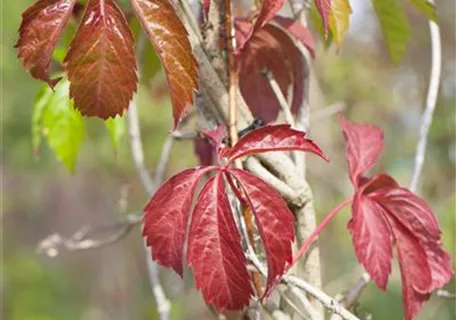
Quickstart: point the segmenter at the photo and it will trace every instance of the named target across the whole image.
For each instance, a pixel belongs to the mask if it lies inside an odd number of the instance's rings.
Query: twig
[[[166,167],[168,163],[171,152],[174,142],[174,136],[170,134],[171,135],[168,135],[163,145],[158,165],[157,165],[154,177],[154,186],[157,187],[163,182],[165,173]]]
[[[110,221],[110,222],[98,225],[89,225],[82,227],[71,236],[67,238],[57,233],[51,234],[40,242],[37,247],[37,253],[44,253],[50,257],[56,257],[62,248],[68,251],[77,251],[95,249],[113,244],[125,237],[134,227],[140,224],[142,217],[141,213],[134,213],[116,221]],[[99,234],[105,234],[108,233],[113,233],[107,237],[105,235],[102,239],[97,239],[89,236]]]
[[[306,292],[314,297],[324,306],[329,310],[334,313],[340,315],[343,319],[350,320],[361,320],[351,313],[340,304],[334,299],[322,291],[314,287],[303,280],[297,277],[289,275],[283,276],[283,281],[289,285],[293,285],[297,287]]]
[[[131,150],[135,166],[146,192],[150,195],[154,192],[158,186],[153,181],[144,163],[144,156],[140,133],[140,128],[136,102],[136,97],[133,97],[128,110],[128,127]],[[158,267],[156,263],[152,261],[150,251],[144,242],[144,247],[150,284],[156,301],[157,309],[161,320],[167,320],[170,318],[169,314],[171,306],[164,293],[158,273]],[[137,53],[137,59],[138,69],[139,69],[142,53],[146,39],[145,35],[141,32],[138,40]],[[167,162],[167,156],[162,159],[161,161]],[[156,171],[161,174],[160,170]],[[169,155],[169,150],[166,154]]]
[[[284,95],[283,94],[280,88],[271,71],[269,70],[264,70],[263,72],[269,83],[279,103],[284,114],[286,120],[288,124],[290,124],[294,129],[295,125],[295,122],[289,106]]]
[[[324,228],[334,217],[341,209],[352,202],[351,198],[344,201],[335,207],[323,220],[315,229],[305,240],[299,249],[297,253],[293,259],[291,266],[296,263],[301,257],[308,249],[312,243],[318,236]]]
[[[321,304],[334,313],[339,314],[343,319],[348,320],[361,320],[355,316],[347,310],[334,299],[319,289],[315,287],[303,280],[295,276],[291,275],[284,275],[282,278],[282,283],[289,286],[294,286],[300,289],[309,294],[318,300]],[[264,277],[267,277],[267,273],[266,268],[262,265],[260,261],[253,251],[249,249],[248,252],[248,257],[251,262]]]
[[[446,299],[455,300],[456,298],[456,294],[442,289],[440,289],[436,291],[435,295],[438,297]]]
[[[419,136],[416,148],[415,163],[411,182],[409,187],[411,191],[416,192],[418,184],[423,167],[425,156],[429,131],[432,121],[435,108],[437,101],[438,92],[440,84],[441,64],[441,40],[439,26],[433,21],[429,19],[429,25],[431,41],[432,63],[429,84],[426,101],[426,106],[422,116],[421,123],[419,130]],[[427,0],[431,3],[435,2],[432,0]]]
[[[338,102],[333,104],[317,110],[311,113],[310,115],[312,119],[312,122],[316,122],[322,120],[345,110],[346,106],[344,102]]]

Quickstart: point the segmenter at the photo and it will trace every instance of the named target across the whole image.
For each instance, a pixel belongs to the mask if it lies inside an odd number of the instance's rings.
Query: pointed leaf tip
[[[206,173],[215,168],[213,167],[205,167],[201,168],[193,168],[185,170],[175,175],[165,182],[152,196],[144,210],[143,227],[143,235],[146,239],[146,243],[152,250],[152,258],[162,265],[171,268],[182,277],[183,273],[183,252],[186,229],[190,213],[193,196],[197,185],[201,177]]]
[[[49,70],[53,52],[58,41],[71,15],[76,0],[39,0],[25,11],[22,15],[22,21],[19,30],[19,38],[14,47],[18,49],[18,57],[22,62],[25,69],[29,71],[32,76],[48,83],[52,89],[59,82],[60,78],[51,79]]]
[[[294,224],[295,220],[284,199],[268,184],[261,179],[248,172],[243,170],[230,168],[227,173],[234,177],[244,192],[247,202],[253,213],[267,258],[268,275],[266,287],[263,297],[267,297],[272,291],[287,267],[292,261],[292,252],[291,245],[295,237]]]
[[[241,237],[235,223],[229,201],[226,192],[222,174],[220,170],[216,176],[209,179],[204,185],[196,202],[189,231],[187,260],[189,265],[193,270],[196,286],[202,293],[207,304],[212,304],[218,311],[231,310],[238,310],[248,305],[250,298],[253,294],[249,274],[246,267],[247,261],[241,246]]]
[[[221,156],[228,158],[228,162],[231,162],[238,158],[253,154],[275,151],[301,151],[314,153],[327,161],[330,161],[320,148],[311,140],[305,138],[305,133],[291,128],[290,125],[283,124],[279,125],[269,125],[261,127],[248,133],[239,139],[235,146],[221,150]]]
[[[80,110],[83,115],[90,116],[95,116],[105,119],[121,115],[128,106],[137,87],[136,63],[134,53],[134,39],[125,17],[120,9],[113,0],[89,0],[86,10],[64,62],[71,85],[70,94],[74,99],[76,108]]]
[[[131,0],[136,15],[141,23],[154,47],[164,67],[168,83],[173,109],[174,126],[176,127],[184,116],[186,108],[193,103],[194,93],[198,91],[198,77],[197,73],[198,65],[193,55],[187,32],[184,26],[180,20],[172,4],[167,0],[160,0],[156,1],[146,0]]]
[[[346,156],[349,167],[350,177],[355,187],[358,187],[362,176],[375,165],[380,153],[383,148],[383,131],[379,128],[372,125],[351,123],[341,114],[339,118],[345,142],[346,150]]]

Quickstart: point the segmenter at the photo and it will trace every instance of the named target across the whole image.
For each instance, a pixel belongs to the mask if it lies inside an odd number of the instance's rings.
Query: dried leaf
[[[229,309],[241,309],[248,305],[250,298],[253,294],[249,276],[246,266],[247,262],[241,246],[241,238],[234,221],[229,201],[225,190],[222,172],[218,172],[216,176],[209,179],[204,186],[196,202],[189,231],[187,260],[189,265],[193,269],[196,287],[200,289],[207,304],[212,304],[220,312]]]
[[[22,15],[22,22],[19,31],[19,38],[15,46],[19,51],[18,56],[24,66],[31,74],[35,78],[40,79],[48,83],[52,89],[61,78],[50,79],[49,69],[54,49],[71,15],[76,0],[39,0],[25,11]]]
[[[67,73],[71,84],[70,89],[70,95],[74,98],[76,107],[83,115],[99,117],[105,119],[121,114],[128,108],[129,102],[137,88],[136,64],[134,54],[134,40],[124,15],[113,0],[89,0],[86,10],[75,37],[72,42],[68,53],[65,59]]]
[[[164,67],[168,82],[173,109],[174,125],[176,127],[184,115],[185,110],[187,106],[193,104],[193,93],[198,91],[197,76],[197,62],[193,56],[187,32],[171,3],[167,0],[159,0],[155,1],[147,0],[131,0],[135,12],[154,47]]]

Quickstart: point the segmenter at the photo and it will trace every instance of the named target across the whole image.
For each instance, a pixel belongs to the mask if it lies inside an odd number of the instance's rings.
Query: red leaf
[[[243,38],[237,39],[237,53],[241,52],[244,48],[245,45],[249,42],[253,35],[257,33],[261,29],[271,20],[273,19],[283,6],[286,0],[263,0],[261,9],[254,24],[250,23],[246,26]]]
[[[201,191],[196,203],[189,232],[187,262],[193,268],[196,285],[201,291],[207,304],[213,304],[217,310],[221,312],[226,309],[241,309],[248,305],[250,298],[253,294],[249,276],[246,266],[247,262],[241,246],[241,238],[234,221],[229,201],[225,189],[222,173],[219,171],[216,176],[209,179]]]
[[[430,292],[441,287],[448,282],[453,274],[450,256],[442,249],[442,245],[440,239],[440,229],[436,219],[432,210],[426,202],[405,188],[389,188],[379,190],[370,196],[380,203],[388,212],[393,217],[413,234],[421,244],[426,253],[432,278],[432,283],[428,290]]]
[[[289,125],[284,124],[282,125],[266,125],[250,132],[240,138],[234,147],[221,150],[221,156],[228,158],[228,164],[240,157],[258,153],[273,151],[290,151],[294,150],[307,152],[311,152],[327,160],[327,158],[318,146],[311,140],[305,138],[305,134],[304,132],[292,129]]]
[[[75,99],[75,107],[80,110],[83,115],[99,117],[105,119],[121,114],[128,108],[129,102],[137,88],[136,64],[134,54],[134,40],[124,15],[113,0],[90,0],[65,60],[66,69],[70,83],[70,95]]]
[[[408,190],[400,187],[391,177],[385,174],[381,174],[369,179],[362,175],[375,164],[383,145],[383,132],[376,127],[349,123],[344,117],[340,115],[340,121],[346,143],[346,156],[348,160],[350,171],[350,177],[355,187],[355,193],[353,205],[353,217],[348,227],[353,236],[353,240],[357,257],[380,288],[384,291],[390,271],[391,249],[392,241],[396,245],[401,272],[404,307],[406,320],[411,320],[418,312],[425,301],[429,299],[431,292],[447,283],[454,273],[452,268],[450,256],[444,250],[441,243],[439,226],[432,210],[426,202]]]
[[[268,22],[274,18],[283,6],[285,2],[285,0],[263,0],[262,2],[262,6],[259,13],[254,26],[254,30],[257,30],[263,28]]]
[[[55,46],[59,38],[71,15],[75,0],[39,0],[25,11],[22,15],[22,22],[19,31],[19,38],[15,46],[19,51],[18,56],[22,61],[24,68],[28,70],[34,78],[40,79],[48,83],[52,89],[60,79],[50,79],[49,68]]]
[[[285,29],[305,46],[309,51],[315,59],[315,45],[313,37],[310,31],[304,26],[300,23],[294,19],[289,18],[280,16],[275,16],[273,21],[277,23]]]
[[[383,147],[383,131],[377,127],[370,125],[349,123],[344,116],[340,115],[340,123],[345,140],[346,148],[346,155],[349,167],[350,174],[350,178],[356,189],[359,187],[359,181],[360,177],[374,166]]]
[[[401,274],[402,281],[403,301],[405,309],[405,320],[411,320],[419,311],[423,303],[429,299],[430,293],[429,288],[431,284],[431,276],[427,261],[426,254],[414,235],[403,226],[391,217],[389,219],[393,227],[393,232],[396,244]]]
[[[198,91],[197,78],[197,63],[193,56],[187,32],[180,20],[172,4],[167,0],[131,0],[132,4],[137,16],[151,41],[164,67],[168,82],[173,109],[174,125],[177,126],[184,114],[185,108],[193,103],[193,93]]]
[[[194,140],[194,151],[195,153],[198,157],[200,165],[205,166],[206,166],[210,165],[214,163],[214,148],[210,142],[207,139],[198,137]]]
[[[212,146],[218,151],[221,147],[222,142],[223,140],[226,136],[226,127],[223,125],[219,125],[213,130],[208,131],[204,130],[200,130],[202,134],[207,137]]]
[[[254,215],[267,257],[268,275],[266,288],[264,296],[268,295],[282,275],[285,269],[292,262],[292,252],[291,245],[294,240],[295,235],[294,228],[294,217],[283,198],[269,185],[259,178],[244,170],[230,168],[227,172],[236,179],[246,195],[247,201]]]
[[[322,18],[324,28],[325,36],[327,35],[329,27],[329,17],[331,10],[331,0],[315,0],[315,3],[318,10]]]
[[[287,99],[292,95],[292,102],[291,109],[293,113],[297,113],[301,104],[303,99],[304,77],[304,62],[302,59],[301,53],[289,35],[280,27],[269,24],[256,32],[237,57],[239,72],[239,85],[242,94],[254,116],[266,122],[270,122],[276,119],[281,108],[280,104],[264,73],[265,70],[269,70],[278,84],[282,92]],[[251,25],[249,22],[238,20],[236,22],[236,39],[240,42],[245,41],[245,35]],[[291,85],[292,90],[289,90]]]
[[[392,237],[390,229],[385,219],[384,210],[378,203],[361,193],[357,193],[354,199],[352,207],[353,216],[348,225],[348,229],[353,235],[353,243],[356,255],[358,259],[372,278],[383,291],[386,289],[388,278],[391,272],[392,248]]]
[[[164,266],[173,268],[175,272],[182,276],[183,267],[182,262],[184,242],[188,219],[190,214],[193,196],[197,184],[202,175],[215,168],[213,167],[187,169],[177,174],[172,177],[161,186],[152,196],[144,210],[145,214],[143,220],[144,224],[143,231],[143,235],[146,239],[147,245],[151,247],[152,255],[153,259]]]

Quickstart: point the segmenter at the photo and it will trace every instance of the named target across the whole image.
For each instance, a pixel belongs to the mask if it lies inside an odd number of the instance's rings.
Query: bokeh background
[[[85,141],[78,158],[75,172],[71,174],[56,159],[44,142],[38,158],[33,155],[31,143],[31,112],[40,84],[27,75],[17,59],[13,45],[16,39],[21,13],[33,1],[17,0],[2,4],[2,29],[3,34],[1,69],[2,75],[2,200],[1,315],[4,320],[31,320],[76,319],[93,320],[116,319],[158,319],[148,280],[144,253],[139,226],[117,244],[97,250],[73,253],[61,252],[55,259],[36,253],[36,244],[54,231],[69,236],[83,225],[101,223],[141,210],[148,198],[135,172],[126,136],[115,149],[101,120],[88,119]],[[311,86],[311,99],[314,118],[311,125],[312,136],[332,160],[330,165],[309,157],[309,179],[314,191],[319,221],[335,205],[350,194],[351,186],[348,179],[342,141],[335,115],[321,117],[323,108],[336,104],[344,104],[346,115],[352,120],[370,122],[385,128],[386,143],[381,159],[373,172],[386,171],[396,177],[401,184],[408,185],[411,178],[417,132],[427,87],[430,68],[430,40],[426,19],[408,6],[407,12],[412,32],[404,59],[399,65],[391,64],[369,1],[352,0],[353,12],[349,35],[341,49],[324,50],[321,45],[314,66],[314,80]],[[442,83],[433,123],[419,193],[428,200],[438,216],[442,228],[444,247],[455,257],[455,170],[456,152],[455,129],[456,78],[455,41],[455,0],[442,0],[437,2],[443,45]],[[362,270],[357,264],[346,227],[350,212],[345,208],[320,236],[324,288],[331,296],[340,293],[356,281]],[[171,123],[171,110],[163,73],[159,72],[152,82],[143,82],[140,88],[138,102],[146,163],[152,174]],[[356,305],[356,311],[362,318],[372,315],[373,319],[402,319],[402,301],[398,269],[396,265],[387,291],[384,295],[371,283]],[[163,269],[162,276],[166,291],[172,302],[172,319],[203,319],[211,317],[188,278],[185,284],[173,273]],[[166,172],[167,176],[197,163],[191,141],[176,142]],[[455,301],[432,298],[417,319],[456,319]],[[156,58],[144,63],[156,69]],[[126,208],[120,208],[119,199],[126,200]],[[446,287],[455,292],[455,280]]]

